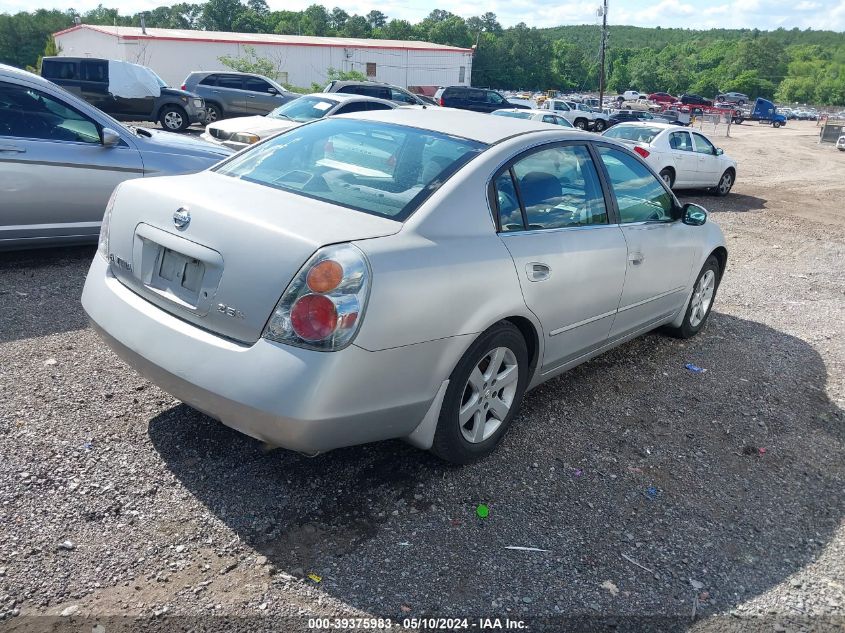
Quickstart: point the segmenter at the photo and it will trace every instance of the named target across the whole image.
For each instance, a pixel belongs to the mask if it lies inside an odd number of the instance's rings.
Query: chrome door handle
[[[639,252],[630,253],[628,257],[629,262],[630,262],[634,265],[639,265],[643,262],[645,257],[643,253]]]
[[[25,153],[26,149],[20,146],[12,145],[0,144],[0,152],[21,153]]]
[[[526,265],[526,273],[529,281],[534,282],[542,281],[548,279],[550,276],[551,270],[549,266],[542,263],[533,262]]]

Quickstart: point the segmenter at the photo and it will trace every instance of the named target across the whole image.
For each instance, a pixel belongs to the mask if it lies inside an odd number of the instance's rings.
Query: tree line
[[[599,87],[599,26],[577,25],[540,29],[520,24],[504,29],[492,12],[466,19],[439,8],[417,23],[390,18],[377,9],[361,16],[315,4],[302,11],[271,11],[265,0],[209,0],[203,3],[179,3],[128,16],[102,5],[78,16],[84,24],[140,26],[142,17],[147,27],[365,38],[420,40],[468,48],[476,45],[472,84],[503,89],[596,91]],[[845,105],[845,34],[828,31],[733,29],[696,30],[610,26],[607,60],[607,89],[613,93],[635,88],[641,92],[665,91],[674,94],[692,92],[711,97],[720,91],[740,91],[752,97],[765,96],[779,101],[833,105]],[[73,26],[74,11],[43,10],[0,15],[0,62],[22,67],[34,66],[49,43],[51,33]]]

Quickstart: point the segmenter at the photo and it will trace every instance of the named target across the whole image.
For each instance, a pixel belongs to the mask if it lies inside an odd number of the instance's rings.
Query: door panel
[[[605,200],[597,171],[586,145],[563,144],[531,151],[518,159],[509,169],[498,176],[494,182],[495,199],[501,238],[513,258],[526,304],[542,323],[546,347],[541,369],[548,371],[599,347],[606,341],[618,304],[624,281],[627,251],[625,240],[618,226],[610,224]]]
[[[217,79],[217,85],[212,88],[212,99],[220,102],[227,116],[246,115],[250,113],[247,104],[246,94],[243,89],[243,77],[239,75],[232,75],[220,74]]]
[[[282,100],[274,94],[267,92],[272,86],[265,81],[257,78],[245,78],[245,87],[246,107],[249,114],[258,115],[263,115],[268,113],[277,107],[282,104]]]
[[[715,154],[715,146],[708,140],[700,134],[693,133],[697,162],[697,166],[699,186],[708,187],[716,186],[721,176],[721,166],[720,162]]]
[[[662,183],[637,158],[623,151],[603,146],[598,149],[617,203],[621,224],[621,230],[627,245],[627,270],[618,312],[610,334],[611,339],[620,337],[658,322],[677,311],[684,300],[695,248],[694,242],[689,239],[689,227],[673,219],[674,200]]]
[[[669,142],[672,157],[676,170],[676,175],[675,184],[679,186],[698,186],[698,156],[694,153],[694,149],[689,132],[672,132],[669,136]]]
[[[0,239],[82,235],[96,236],[108,198],[116,185],[125,179],[143,175],[143,167],[139,153],[125,142],[116,147],[106,148],[101,145],[96,124],[54,97],[23,86],[0,83],[0,102],[6,115],[0,130]]]

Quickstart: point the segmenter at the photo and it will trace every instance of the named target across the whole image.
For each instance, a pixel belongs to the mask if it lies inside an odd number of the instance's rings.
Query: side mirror
[[[267,91],[270,94],[278,94],[278,91],[272,86],[268,88]]]
[[[120,135],[114,130],[110,128],[104,127],[101,132],[102,144],[105,147],[115,147],[120,143],[121,139]]]
[[[705,208],[693,203],[688,203],[683,206],[682,222],[690,226],[700,226],[706,223],[708,214]]]
[[[724,150],[721,148],[716,148],[715,153],[716,156],[721,156],[724,154]]]

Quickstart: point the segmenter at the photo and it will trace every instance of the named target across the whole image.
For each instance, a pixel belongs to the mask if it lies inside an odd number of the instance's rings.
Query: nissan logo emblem
[[[177,210],[173,215],[173,220],[174,224],[177,229],[182,230],[186,228],[190,223],[191,219],[190,212],[187,208],[182,207]]]

